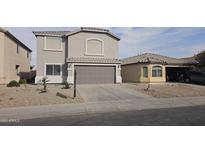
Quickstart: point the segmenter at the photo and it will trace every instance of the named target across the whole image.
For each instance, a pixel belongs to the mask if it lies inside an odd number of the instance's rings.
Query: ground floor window
[[[148,67],[143,67],[143,77],[147,78],[148,76]]]
[[[15,70],[16,68],[16,75],[19,75],[20,71],[20,65],[16,65]]]
[[[51,75],[60,76],[61,72],[61,65],[57,64],[47,64],[46,67],[46,75],[50,75],[49,76]]]
[[[152,69],[152,77],[162,77],[162,67],[160,66],[153,66]]]

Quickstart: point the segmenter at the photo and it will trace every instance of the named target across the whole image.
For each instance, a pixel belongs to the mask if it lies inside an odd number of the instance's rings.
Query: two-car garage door
[[[76,74],[77,72],[76,79],[77,84],[100,84],[111,83],[115,83],[115,66],[75,66]]]

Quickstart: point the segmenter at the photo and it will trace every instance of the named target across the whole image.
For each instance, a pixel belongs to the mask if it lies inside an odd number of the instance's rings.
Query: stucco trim
[[[104,41],[102,39],[96,38],[87,38],[85,44],[85,49],[86,47],[85,54],[87,56],[104,56]],[[101,51],[103,52],[100,54],[93,54],[89,53],[88,48],[88,43],[87,45],[88,41],[90,41],[91,40],[96,40],[101,42],[102,44]]]
[[[44,76],[51,77],[62,77],[62,65],[64,64],[60,63],[44,63]],[[46,75],[46,65],[60,65],[60,75]]]
[[[151,67],[151,77],[154,78],[162,78],[163,77],[163,73],[164,73],[162,65],[154,65],[152,66]],[[152,72],[154,67],[160,67],[162,72],[162,76],[153,76],[153,72]]]
[[[47,48],[47,38],[49,37],[53,37],[51,36],[44,36],[44,46],[43,50],[46,51],[55,51],[59,52],[57,51],[62,52],[63,50],[63,44],[62,37],[54,37],[57,38],[61,39],[61,49],[51,49]]]

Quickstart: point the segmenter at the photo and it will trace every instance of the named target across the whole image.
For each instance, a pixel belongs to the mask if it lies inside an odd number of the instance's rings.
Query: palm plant
[[[46,93],[47,89],[47,84],[49,81],[47,77],[43,77],[42,81],[43,85],[43,89]]]

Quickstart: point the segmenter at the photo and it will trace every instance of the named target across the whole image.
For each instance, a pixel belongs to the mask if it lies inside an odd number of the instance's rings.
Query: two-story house
[[[37,63],[36,67],[37,71],[37,74],[35,82],[38,83],[44,76],[48,77],[50,83],[61,83],[67,81],[70,83],[74,83],[74,70],[76,70],[76,80],[78,84],[88,84],[121,83],[121,62],[118,58],[118,44],[120,39],[115,35],[108,30],[99,28],[87,28],[86,27],[73,31],[37,31],[33,32],[37,39]]]
[[[6,84],[12,80],[14,80],[18,81],[20,77],[19,78],[19,73],[22,72],[30,72],[30,66],[31,54],[32,50],[30,49],[13,35],[8,31],[2,28],[0,28],[0,84]]]

